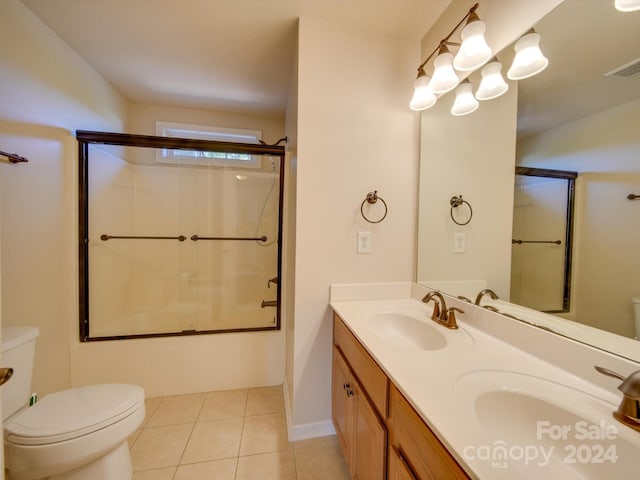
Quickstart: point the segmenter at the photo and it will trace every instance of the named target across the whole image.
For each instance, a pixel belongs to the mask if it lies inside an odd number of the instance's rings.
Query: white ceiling
[[[518,82],[518,136],[525,137],[554,127],[640,98],[640,75],[625,79],[605,77],[605,73],[640,58],[640,12],[623,13],[615,10],[613,0],[566,0],[535,25],[535,29],[541,36],[541,49],[550,62],[548,68],[540,74]]]
[[[130,100],[136,102],[280,115],[284,114],[295,49],[297,17],[304,15],[344,23],[353,28],[412,38],[418,43],[451,0],[82,0],[21,0],[25,5]]]

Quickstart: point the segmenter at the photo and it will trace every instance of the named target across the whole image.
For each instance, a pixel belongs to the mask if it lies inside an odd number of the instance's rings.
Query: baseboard
[[[304,424],[294,425],[292,422],[292,413],[286,380],[285,378],[283,385],[283,392],[285,404],[285,411],[288,433],[288,438],[290,442],[325,436],[334,435],[336,432],[331,420]]]

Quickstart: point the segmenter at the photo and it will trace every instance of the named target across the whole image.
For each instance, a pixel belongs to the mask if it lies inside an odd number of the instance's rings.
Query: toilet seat
[[[66,441],[90,434],[116,423],[137,411],[144,399],[144,391],[140,386],[124,384],[101,384],[70,389],[47,395],[34,405],[19,412],[4,425],[4,436],[6,441],[16,445],[43,446]]]

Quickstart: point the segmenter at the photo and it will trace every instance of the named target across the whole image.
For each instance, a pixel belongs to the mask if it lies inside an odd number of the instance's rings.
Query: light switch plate
[[[372,252],[372,248],[371,244],[372,240],[371,236],[371,232],[357,232],[357,254],[368,254]]]
[[[454,253],[464,253],[466,250],[466,237],[465,233],[459,232],[454,234],[454,248],[453,246]]]

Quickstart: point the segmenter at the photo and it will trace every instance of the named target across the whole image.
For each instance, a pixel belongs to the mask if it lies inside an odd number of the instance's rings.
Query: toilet
[[[632,300],[634,315],[635,335],[635,339],[640,341],[640,297],[633,297]]]
[[[31,393],[31,385],[36,339],[40,331],[33,327],[3,327],[2,332],[2,365],[13,368],[14,375],[2,388],[5,465],[10,480],[131,480],[132,468],[127,439],[141,424],[145,416],[144,391],[140,386],[125,384],[103,384],[79,387],[46,395],[32,406],[28,406]]]

